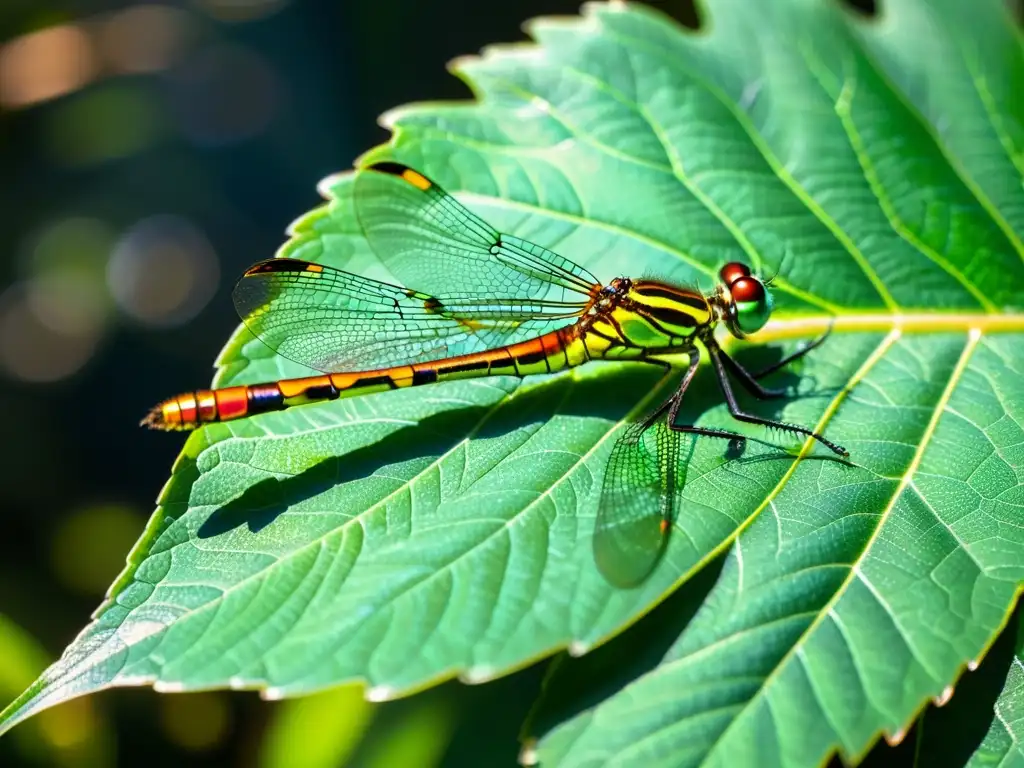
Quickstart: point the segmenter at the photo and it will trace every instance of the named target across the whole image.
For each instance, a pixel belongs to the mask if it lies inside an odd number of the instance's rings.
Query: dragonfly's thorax
[[[713,324],[723,323],[732,330],[730,307],[733,303],[728,285],[721,284],[716,287],[715,291],[706,297],[714,317]]]
[[[611,342],[607,356],[626,357],[639,357],[651,352],[676,350],[690,346],[694,337],[704,332],[716,318],[706,298],[693,290],[655,281],[617,278],[602,289],[596,298],[589,330]]]
[[[623,298],[627,296],[632,287],[632,280],[624,277],[614,279],[604,286],[600,290],[596,295],[593,303],[592,310],[596,313],[609,312],[621,304]]]

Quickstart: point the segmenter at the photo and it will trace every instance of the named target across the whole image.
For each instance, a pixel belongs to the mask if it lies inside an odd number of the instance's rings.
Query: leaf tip
[[[936,707],[943,707],[951,698],[955,688],[951,685],[947,685],[939,695],[933,698],[933,702]]]
[[[479,63],[481,56],[474,54],[464,54],[453,58],[446,63],[446,69],[453,74],[462,77],[467,71],[471,71],[475,64]],[[393,112],[401,108],[396,108],[388,111]]]
[[[404,106],[399,106],[387,110],[379,115],[377,119],[378,125],[388,131],[394,132],[396,124],[400,121],[403,116],[408,113],[408,109]]]
[[[493,666],[485,665],[476,665],[466,670],[460,677],[465,682],[469,684],[478,684],[487,682],[493,679],[498,672]]]
[[[152,683],[153,690],[159,693],[182,693],[186,691],[185,686],[179,681],[165,681],[157,680]]]
[[[343,171],[328,175],[319,182],[316,187],[318,193],[326,200],[332,200],[335,196],[332,190],[336,187],[352,173],[351,171]]]
[[[368,702],[377,703],[388,701],[392,699],[396,694],[396,689],[390,686],[380,685],[366,689],[365,698]]]
[[[891,733],[887,731],[884,733],[884,737],[889,746],[892,747],[898,746],[903,740],[907,733],[906,727],[902,727]]]
[[[537,740],[534,738],[529,738],[523,744],[518,756],[518,761],[520,765],[527,766],[533,766],[538,764],[539,760],[539,755],[537,749]]]
[[[591,644],[580,640],[575,640],[568,645],[567,650],[570,656],[579,657],[588,653],[592,646]]]

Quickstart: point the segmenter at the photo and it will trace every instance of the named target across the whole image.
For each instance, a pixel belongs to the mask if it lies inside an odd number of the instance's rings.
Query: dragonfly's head
[[[729,262],[718,272],[721,282],[713,301],[720,316],[733,336],[743,338],[760,330],[769,320],[773,307],[772,297],[764,281],[752,274],[747,266],[738,262]]]

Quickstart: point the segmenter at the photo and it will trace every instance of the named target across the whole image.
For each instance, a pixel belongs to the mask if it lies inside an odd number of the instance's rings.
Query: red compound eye
[[[747,266],[739,262],[731,262],[724,265],[720,271],[720,278],[724,281],[727,286],[731,286],[736,281],[742,278],[750,275],[750,271]]]
[[[744,276],[734,280],[730,285],[730,292],[734,301],[743,303],[748,302],[760,302],[764,300],[765,296],[764,287],[760,281],[748,276]]]

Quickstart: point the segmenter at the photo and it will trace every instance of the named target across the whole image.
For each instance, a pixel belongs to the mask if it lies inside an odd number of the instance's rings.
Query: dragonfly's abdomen
[[[176,396],[157,405],[143,421],[144,425],[161,430],[190,430],[207,423],[227,421],[309,403],[443,381],[501,375],[524,376],[537,373],[548,373],[579,365],[589,359],[588,352],[575,327],[571,326],[527,341],[492,350],[435,361],[362,372],[327,374],[266,383],[197,391]]]
[[[190,430],[207,423],[227,421],[266,412],[280,410],[298,404],[339,398],[342,391],[335,380],[352,374],[339,374],[299,378],[253,385],[244,385],[182,394],[164,401],[152,409],[143,421],[143,425],[162,430]],[[365,380],[353,381],[350,388],[355,389],[355,384],[362,384],[361,391],[366,392],[375,384],[384,384],[380,388],[389,388],[386,383],[374,381],[375,377],[366,376]]]

